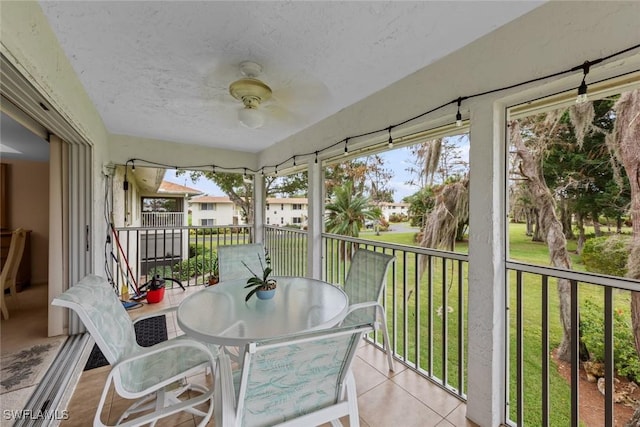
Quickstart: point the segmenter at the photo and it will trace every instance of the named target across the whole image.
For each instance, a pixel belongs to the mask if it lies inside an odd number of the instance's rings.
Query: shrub
[[[614,366],[618,374],[636,382],[640,380],[640,360],[635,350],[634,341],[630,320],[630,315],[623,310],[619,308],[614,310],[613,328],[614,342]],[[591,359],[600,362],[604,362],[604,329],[603,308],[590,300],[586,300],[580,312],[580,324],[581,340],[587,347]]]
[[[172,268],[180,280],[187,280],[192,277],[199,276],[212,272],[217,271],[217,255],[214,251],[206,250],[195,254],[187,260],[185,260],[177,264]]]
[[[148,272],[147,271],[147,276],[148,278],[152,278],[158,275],[162,278],[168,277],[173,278],[174,274],[172,269],[170,265],[165,265],[163,266],[157,266],[150,268]]]
[[[407,221],[408,217],[406,216],[407,215],[394,213],[389,216],[389,222],[393,223],[397,223]]]
[[[629,250],[630,237],[616,234],[610,236],[606,236],[589,239],[585,242],[582,254],[582,260],[585,266],[588,271],[622,277],[624,277],[627,271],[626,267]]]

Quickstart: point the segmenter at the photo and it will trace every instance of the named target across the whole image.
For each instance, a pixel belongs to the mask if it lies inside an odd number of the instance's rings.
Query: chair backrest
[[[74,310],[80,318],[109,363],[113,366],[122,359],[140,349],[137,343],[133,323],[111,286],[104,278],[94,275],[88,275],[52,301],[52,305],[64,307]]]
[[[24,250],[27,231],[21,228],[17,228],[12,234],[12,236],[9,249],[5,263],[2,268],[1,277],[1,281],[3,289],[8,289],[11,285],[11,283],[15,281]]]
[[[218,259],[219,277],[220,281],[238,279],[247,279],[254,276],[249,270],[250,268],[257,276],[262,276],[263,267],[266,267],[265,251],[262,243],[257,243],[253,244],[247,244],[220,246],[218,248]]]
[[[250,344],[245,355],[237,396],[237,418],[242,426],[269,426],[308,414],[335,404],[341,398],[344,381],[353,361],[358,344],[363,334],[371,332],[373,328],[369,325],[357,326],[300,334],[283,339],[267,340]]]
[[[377,302],[380,298],[384,286],[388,268],[395,257],[391,255],[359,248],[352,257],[351,264],[345,280],[344,289],[349,298],[349,303],[353,304],[367,302]]]

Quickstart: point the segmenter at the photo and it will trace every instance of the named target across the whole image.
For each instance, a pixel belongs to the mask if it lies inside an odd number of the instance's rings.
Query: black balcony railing
[[[509,425],[580,426],[581,395],[585,390],[580,381],[582,362],[580,358],[581,330],[590,322],[600,329],[600,341],[604,356],[604,373],[600,381],[604,391],[601,408],[603,426],[619,425],[620,404],[615,403],[616,359],[619,355],[620,336],[630,325],[617,323],[616,319],[629,320],[628,310],[631,292],[640,290],[640,282],[626,279],[544,267],[515,262],[506,262],[506,302],[504,310],[506,328],[503,333],[507,355],[504,369],[505,423]],[[462,400],[467,400],[467,383],[474,380],[467,369],[467,357],[475,350],[468,348],[468,255],[348,237],[324,233],[322,237],[322,271],[323,279],[339,285],[343,284],[350,265],[348,253],[359,247],[394,255],[396,259],[390,270],[382,303],[386,310],[392,352],[396,361],[415,371]],[[223,245],[254,242],[251,226],[220,227],[129,228],[119,229],[117,234],[126,256],[113,264],[114,277],[119,285],[130,274],[140,283],[152,272],[163,271],[183,279],[183,285],[205,284],[209,274],[208,253]],[[307,275],[307,231],[265,225],[265,245],[276,275]],[[565,279],[569,285],[570,323],[570,361],[558,361],[555,352],[562,337],[558,294],[555,283]],[[371,344],[382,349],[382,334],[375,334],[368,338]],[[569,366],[568,380],[561,375],[562,366]],[[125,257],[130,268],[124,266]]]

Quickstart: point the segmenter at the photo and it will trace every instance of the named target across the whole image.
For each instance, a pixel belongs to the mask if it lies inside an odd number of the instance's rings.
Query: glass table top
[[[245,297],[250,289],[245,289],[246,279],[224,281],[189,296],[180,305],[177,312],[178,325],[186,334],[204,342],[230,346],[241,346],[253,341],[335,326],[345,317],[348,307],[348,296],[339,288],[324,281],[300,277],[276,277],[277,287],[274,297],[269,300],[260,300],[254,295],[245,303]]]

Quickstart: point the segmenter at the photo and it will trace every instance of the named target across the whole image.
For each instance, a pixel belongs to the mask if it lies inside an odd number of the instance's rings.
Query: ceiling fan
[[[229,87],[229,93],[236,99],[242,102],[245,106],[238,113],[238,118],[241,124],[249,128],[254,129],[259,128],[264,125],[265,120],[264,115],[259,108],[262,103],[269,100],[272,95],[272,91],[269,86],[256,77],[262,72],[262,65],[249,61],[245,61],[240,64],[240,71],[244,77],[231,83]]]

